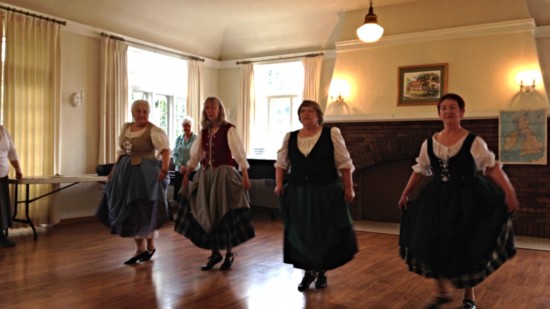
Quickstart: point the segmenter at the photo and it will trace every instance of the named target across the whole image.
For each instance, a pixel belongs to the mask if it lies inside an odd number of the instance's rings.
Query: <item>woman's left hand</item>
[[[345,194],[344,198],[347,203],[349,203],[354,199],[355,195],[355,193],[353,187],[346,187],[345,190]]]
[[[243,189],[245,190],[249,190],[251,187],[251,183],[248,177],[243,177],[242,183],[243,185]]]
[[[516,198],[518,197],[514,194],[506,194],[505,197],[505,202],[508,208],[509,213],[513,213],[520,209],[519,200]]]
[[[168,174],[168,171],[164,169],[161,169],[157,180],[160,182],[164,181],[164,180]]]

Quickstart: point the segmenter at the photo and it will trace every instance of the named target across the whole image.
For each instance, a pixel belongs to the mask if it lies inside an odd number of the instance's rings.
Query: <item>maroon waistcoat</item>
[[[201,133],[202,145],[201,145],[206,154],[205,158],[201,162],[202,166],[207,166],[211,164],[213,167],[217,167],[221,165],[233,165],[232,154],[229,147],[227,135],[228,135],[228,131],[233,125],[229,123],[221,125],[216,133],[212,135],[210,140],[209,133],[209,129],[202,129]]]

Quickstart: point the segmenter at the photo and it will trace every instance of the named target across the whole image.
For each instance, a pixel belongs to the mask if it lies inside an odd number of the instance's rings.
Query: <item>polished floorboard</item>
[[[133,240],[111,235],[94,219],[57,225],[40,233],[37,241],[32,240],[32,234],[10,234],[17,243],[16,248],[0,248],[0,308],[198,308],[202,309],[221,308],[287,309],[302,308],[359,308],[364,309],[423,308],[433,295],[433,282],[408,271],[403,261],[398,257],[397,235],[358,231],[357,235],[360,251],[350,263],[328,273],[328,289],[317,290],[313,287],[303,293],[296,290],[302,276],[302,271],[282,262],[282,240],[283,228],[280,218],[273,219],[268,212],[254,210],[253,215],[256,237],[234,249],[236,256],[233,268],[228,271],[219,271],[219,263],[212,271],[201,271],[200,266],[206,262],[209,252],[195,247],[190,241],[173,231],[173,222],[160,229],[156,253],[151,261],[131,266],[123,265],[124,261],[134,253]],[[537,309],[550,308],[550,251],[520,249],[515,257],[475,289],[479,309]],[[462,295],[457,289],[453,293],[455,301],[444,308],[460,308]]]

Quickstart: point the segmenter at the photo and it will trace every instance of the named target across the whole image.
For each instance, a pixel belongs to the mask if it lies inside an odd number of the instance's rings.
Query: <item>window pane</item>
[[[293,62],[257,65],[254,66],[256,100],[254,120],[252,127],[250,146],[248,157],[252,158],[267,159],[275,159],[277,150],[281,147],[284,136],[287,132],[297,129],[301,127],[296,112],[302,97],[304,77],[304,71],[302,61],[293,61]]]
[[[149,121],[159,127],[168,132],[168,98],[163,95],[155,95],[153,104],[151,104],[151,111],[149,117]]]
[[[131,105],[132,102],[138,99],[143,99],[149,101],[151,108],[149,120],[156,125],[164,130],[168,135],[171,145],[175,143],[177,136],[182,133],[181,122],[186,113],[187,95],[187,61],[178,57],[170,56],[133,47],[128,47],[128,73]]]

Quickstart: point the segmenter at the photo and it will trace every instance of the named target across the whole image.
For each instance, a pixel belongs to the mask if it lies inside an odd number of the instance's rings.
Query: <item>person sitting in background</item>
[[[172,154],[175,167],[174,184],[174,194],[173,196],[174,200],[179,202],[180,200],[179,192],[181,188],[183,176],[186,173],[187,169],[186,165],[188,160],[190,159],[190,150],[193,143],[196,140],[197,136],[192,130],[193,120],[191,117],[187,116],[182,120],[183,134],[177,137],[174,148]],[[192,173],[189,178],[192,179],[193,175]]]
[[[0,125],[0,230],[0,247],[14,247],[16,244],[8,238],[4,231],[11,227],[13,219],[11,213],[8,178],[9,166],[11,164],[15,170],[16,179],[20,179],[23,177],[15,147],[11,137],[8,131],[4,127]]]
[[[149,103],[144,100],[137,100],[132,105],[131,110],[134,122],[124,124],[119,138],[120,154],[119,158],[112,170],[96,215],[104,225],[110,228],[112,234],[116,234],[122,237],[133,237],[136,247],[136,253],[130,258],[123,264],[133,264],[150,260],[156,250],[154,240],[160,228],[169,220],[169,209],[166,195],[169,182],[168,172],[170,155],[169,141],[165,132],[148,121],[150,110]],[[157,159],[160,154],[161,160]]]

